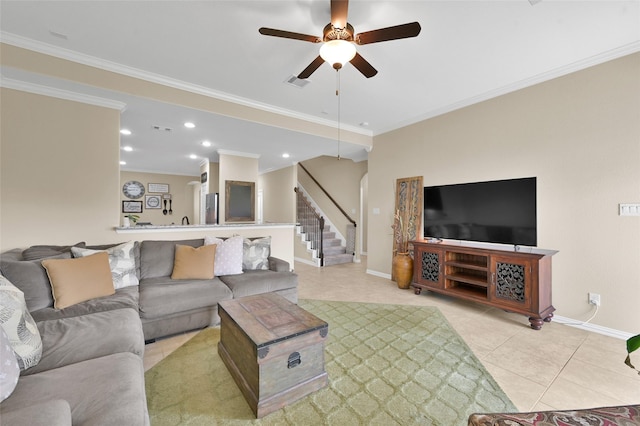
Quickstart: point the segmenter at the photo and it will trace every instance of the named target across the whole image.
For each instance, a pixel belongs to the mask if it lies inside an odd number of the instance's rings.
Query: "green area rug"
[[[327,322],[329,327],[325,358],[329,381],[327,387],[257,421],[217,353],[219,328],[205,329],[151,369],[145,374],[148,405],[152,425],[229,425],[253,423],[275,425],[466,425],[468,416],[475,412],[514,412],[515,407],[456,332],[451,327],[437,308],[396,305],[301,300],[299,305]]]

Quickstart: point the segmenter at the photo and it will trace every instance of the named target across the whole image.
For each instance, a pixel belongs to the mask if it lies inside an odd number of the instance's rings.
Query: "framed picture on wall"
[[[142,201],[140,201],[122,200],[122,213],[142,213],[143,211],[143,205]]]
[[[145,208],[150,209],[160,209],[161,207],[161,196],[159,195],[146,195],[145,198]]]
[[[149,183],[148,186],[148,192],[153,193],[168,193],[169,191],[169,184],[161,183]]]

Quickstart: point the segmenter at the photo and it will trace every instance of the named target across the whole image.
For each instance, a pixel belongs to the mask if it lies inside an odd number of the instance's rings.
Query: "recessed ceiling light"
[[[129,152],[133,151],[133,148],[130,146],[125,146],[124,145],[123,150]]]
[[[190,153],[189,158],[193,159],[197,159],[197,155],[193,154],[191,154]]]
[[[184,126],[191,129],[196,127],[194,123],[190,122],[186,122],[185,121]]]
[[[284,158],[289,158],[290,156],[291,155],[287,153],[283,153],[282,156]]]
[[[364,127],[369,126],[369,123],[365,121],[364,121],[360,123],[359,122],[359,126]]]
[[[202,145],[205,147],[209,147],[213,144],[210,141],[206,140],[202,142]]]
[[[133,133],[129,130],[124,128],[120,130],[120,133],[123,135],[130,135]]]
[[[126,162],[124,161],[120,161],[119,164],[122,165],[126,165]]]

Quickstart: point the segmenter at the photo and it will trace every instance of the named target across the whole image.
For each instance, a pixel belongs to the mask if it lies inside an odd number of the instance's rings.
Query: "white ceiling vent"
[[[285,83],[292,85],[299,88],[303,88],[311,82],[307,79],[300,79],[297,77],[293,75],[290,76],[290,77],[285,80]]]
[[[162,132],[168,132],[166,133],[172,132],[173,129],[169,127],[157,125],[152,125],[153,130],[154,130]]]

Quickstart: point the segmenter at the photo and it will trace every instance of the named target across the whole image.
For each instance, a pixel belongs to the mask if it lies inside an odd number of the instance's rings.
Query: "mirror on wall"
[[[255,182],[233,181],[225,180],[225,222],[255,222]]]

